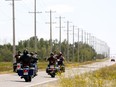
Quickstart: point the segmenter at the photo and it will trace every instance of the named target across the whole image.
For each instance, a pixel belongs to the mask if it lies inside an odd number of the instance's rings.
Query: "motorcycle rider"
[[[59,52],[59,55],[57,57],[57,67],[60,67],[60,70],[64,72],[65,72],[64,61],[65,60],[62,54],[62,52]],[[62,68],[61,69],[61,67],[62,67]]]
[[[48,67],[50,65],[55,65],[56,63],[56,57],[55,59],[53,51],[50,55],[50,57],[46,60],[48,61],[49,61]]]
[[[58,56],[56,51],[54,51],[54,58],[58,58],[56,57]]]
[[[23,55],[20,57],[19,62],[23,64],[23,66],[28,65],[30,66],[31,60],[31,58],[29,54],[28,53],[27,49],[23,51]]]
[[[33,52],[30,53],[31,57],[31,63],[37,63],[38,58],[37,57],[37,53],[34,54]]]
[[[16,72],[17,63],[19,63],[19,60],[21,56],[21,51],[17,51],[16,56],[15,54],[16,61],[13,65],[13,71]]]
[[[54,57],[54,53],[52,53],[54,52],[50,53],[50,57],[46,60],[49,62],[48,66],[46,70],[47,73],[48,71],[48,67],[49,69],[50,65],[56,65],[56,58]]]
[[[21,51],[18,51],[15,56],[16,59],[16,63],[18,63],[21,56]]]
[[[62,52],[59,52],[59,55],[57,57],[57,61],[58,65],[64,65],[64,57],[62,56]]]
[[[30,53],[31,57],[31,66],[36,68],[34,69],[36,70],[35,73],[36,76],[37,74],[38,69],[37,64],[38,58],[37,57],[37,53],[34,54],[33,52]]]

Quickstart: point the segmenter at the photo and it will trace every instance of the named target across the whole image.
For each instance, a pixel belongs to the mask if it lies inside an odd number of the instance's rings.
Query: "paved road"
[[[48,82],[55,81],[59,79],[57,78],[52,78],[48,75],[47,75],[45,71],[40,71],[38,72],[38,76],[37,76],[31,80],[33,81],[31,82],[25,82],[24,79],[20,79],[20,78],[16,73],[14,74],[8,74],[0,75],[0,87],[34,87],[34,85],[38,85],[38,86],[39,87],[39,85],[47,83]],[[92,64],[84,65],[77,68],[70,69],[66,70],[65,75],[68,76],[69,76],[70,73],[70,76],[77,75],[75,74],[80,74],[86,72],[92,71],[98,69],[102,67],[109,66],[115,63],[116,62],[110,62],[110,60],[108,60],[104,62],[99,62]]]

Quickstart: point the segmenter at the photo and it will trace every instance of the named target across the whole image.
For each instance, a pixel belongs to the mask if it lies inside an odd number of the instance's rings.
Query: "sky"
[[[49,20],[50,16],[48,12],[51,10],[53,11],[52,16],[52,21],[55,22],[52,26],[53,39],[58,39],[59,41],[59,30],[58,25],[59,27],[59,21],[58,17],[60,16],[63,17],[62,20],[62,26],[65,28],[62,28],[62,40],[65,39],[66,39],[66,22],[69,21],[70,29],[71,30],[72,30],[72,27],[70,26],[74,25],[78,28],[80,28],[86,32],[87,32],[99,39],[106,42],[110,49],[111,54],[116,54],[116,39],[115,41],[116,33],[116,0],[36,0],[37,2],[37,12],[41,12],[42,13],[37,13],[37,37],[40,38],[48,39],[50,38],[49,33],[50,32],[49,25]],[[34,0],[15,0],[15,22],[16,44],[18,44],[18,41],[27,39],[33,36],[34,36],[34,14],[29,12],[34,12]],[[13,41],[12,34],[13,30],[12,25],[12,1],[0,0],[0,44],[11,43],[12,45],[12,39]],[[70,37],[69,35],[70,43],[72,40],[72,35],[71,33],[72,31],[70,31]],[[76,36],[77,34],[76,29],[75,32],[75,38]],[[75,39],[75,42],[77,39],[76,37]]]

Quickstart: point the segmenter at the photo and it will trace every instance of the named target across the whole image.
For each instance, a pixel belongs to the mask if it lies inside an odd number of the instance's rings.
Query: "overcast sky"
[[[53,39],[59,39],[59,31],[56,27],[60,26],[58,25],[59,21],[58,18],[55,18],[61,16],[66,18],[62,18],[62,26],[64,26],[66,27],[66,21],[71,21],[70,26],[74,25],[80,28],[94,36],[99,39],[106,42],[111,49],[111,54],[116,54],[116,39],[115,41],[116,33],[116,0],[37,0],[37,11],[43,13],[37,13],[37,34],[38,38],[50,39],[49,38],[49,24],[46,24],[46,22],[49,22],[49,13],[46,13],[46,11],[48,11],[51,9],[53,11],[52,16],[52,21],[57,23],[53,24]],[[34,20],[33,13],[28,13],[34,11],[34,0],[19,0],[17,1],[15,0],[15,11],[16,31],[16,44],[17,44],[19,40],[24,40],[29,38],[33,36],[34,34]],[[12,1],[0,0],[0,44],[8,43],[9,41],[12,45]],[[62,39],[65,39],[66,37],[66,29],[67,28],[62,28]],[[70,42],[72,38],[72,37],[71,33],[70,36]],[[70,31],[72,28],[73,27],[70,27]]]

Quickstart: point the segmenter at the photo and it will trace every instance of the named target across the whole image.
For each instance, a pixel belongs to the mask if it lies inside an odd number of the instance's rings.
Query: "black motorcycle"
[[[17,63],[17,72],[19,76],[22,76],[20,77],[25,79],[25,82],[31,82],[32,78],[34,78],[36,75],[36,71],[35,67],[30,67],[27,65],[26,65],[22,67],[22,64],[21,63]]]
[[[61,73],[65,72],[65,66],[63,65],[58,65],[58,69],[60,70],[57,70]]]
[[[49,75],[53,78],[55,77],[58,70],[56,66],[54,65],[48,65],[47,69],[46,70],[46,71],[48,74]]]

